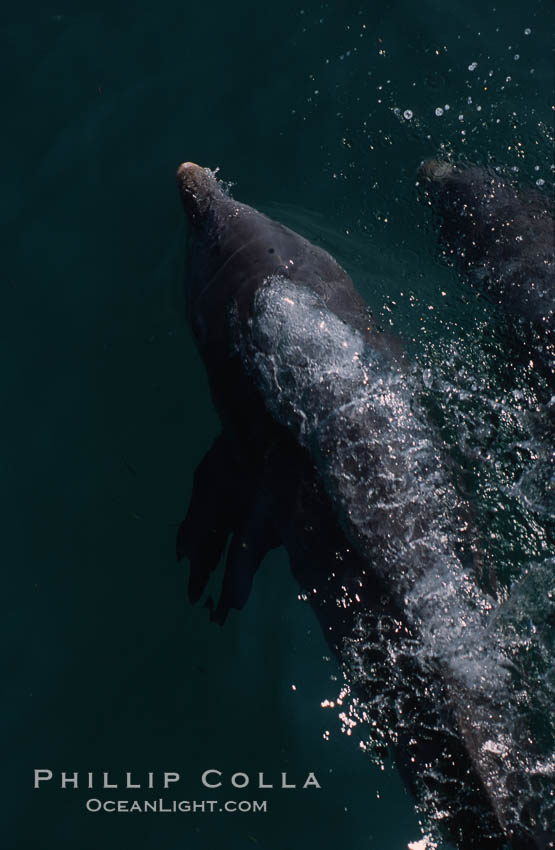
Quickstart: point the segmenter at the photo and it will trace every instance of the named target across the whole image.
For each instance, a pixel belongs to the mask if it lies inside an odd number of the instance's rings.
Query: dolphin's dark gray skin
[[[437,218],[444,257],[470,276],[506,313],[521,324],[526,323],[537,337],[535,348],[541,351],[541,360],[547,367],[551,376],[555,365],[555,220],[552,202],[545,193],[527,188],[516,188],[494,169],[432,159],[423,163],[419,171],[425,194]]]
[[[399,721],[397,760],[413,791],[445,807],[447,832],[461,850],[500,849],[509,838],[514,849],[549,847],[544,814],[535,810],[523,782],[528,762],[517,751],[521,740],[506,714],[507,672],[493,617],[494,601],[478,588],[464,552],[467,513],[449,480],[429,427],[416,402],[417,383],[395,354],[395,345],[377,332],[351,280],[331,256],[283,226],[229,197],[210,171],[188,162],[178,169],[178,183],[192,233],[186,276],[187,310],[195,339],[204,361],[224,431],[196,472],[190,510],[178,534],[177,552],[191,559],[190,597],[199,599],[231,536],[221,598],[212,615],[222,623],[229,609],[245,605],[256,569],[269,548],[285,545],[295,576],[314,608],[330,645],[347,663],[353,687],[365,696],[375,685],[365,672],[365,660],[383,648],[383,631],[375,624],[386,619],[396,624],[386,641],[392,676],[406,665],[410,696],[400,697],[406,722]]]

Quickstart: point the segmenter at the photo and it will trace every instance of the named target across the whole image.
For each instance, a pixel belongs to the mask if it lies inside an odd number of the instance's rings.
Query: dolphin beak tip
[[[418,170],[419,176],[431,180],[440,180],[451,175],[453,168],[451,164],[445,160],[433,159],[429,159],[422,162]]]
[[[179,183],[182,183],[199,171],[203,170],[199,165],[193,162],[187,161],[180,164],[177,169],[176,176]]]

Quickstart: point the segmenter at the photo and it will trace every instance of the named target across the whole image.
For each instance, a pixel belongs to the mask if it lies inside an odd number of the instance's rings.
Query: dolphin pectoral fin
[[[263,480],[269,476],[264,472],[257,478],[237,460],[229,440],[222,434],[216,440],[195,471],[191,501],[186,517],[179,528],[176,544],[177,560],[187,557],[190,562],[188,593],[192,605],[198,601],[206,588],[211,574],[219,564],[231,535],[231,540],[227,556],[220,600],[216,607],[208,600],[211,619],[222,624],[231,608],[241,609],[247,603],[255,573],[268,551],[281,543],[276,520],[279,497],[274,488]]]
[[[258,497],[245,519],[234,532],[227,556],[221,594],[217,607],[211,611],[211,620],[223,624],[231,608],[242,610],[248,600],[255,575],[265,556],[272,549],[278,547],[282,542],[274,520],[275,513],[272,495],[268,493],[263,494],[257,492]]]
[[[189,555],[190,565],[190,570],[188,586],[188,594],[190,602],[194,604],[199,600],[203,593],[208,582],[211,572],[217,567],[227,539],[227,534],[220,531],[214,531],[210,538],[203,541],[201,546],[196,553]]]
[[[179,527],[176,543],[176,553],[178,561],[187,556],[191,565],[188,590],[190,601],[194,604],[202,595],[212,571],[217,567],[225,548],[227,540],[235,525],[237,515],[241,513],[245,500],[245,483],[236,473],[233,455],[224,436],[220,434],[195,471],[191,501],[186,517]]]
[[[279,545],[279,540],[267,540],[264,546],[259,546],[256,541],[245,541],[241,535],[235,535],[230,546],[221,594],[218,604],[211,616],[212,621],[223,624],[231,608],[240,610],[247,604],[255,575],[267,552]]]

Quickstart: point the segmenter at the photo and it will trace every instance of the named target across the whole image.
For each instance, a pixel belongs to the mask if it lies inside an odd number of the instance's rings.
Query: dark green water
[[[407,343],[416,357],[459,390],[475,366],[482,397],[520,390],[534,409],[538,389],[491,345],[490,306],[462,288],[454,273],[438,264],[424,209],[416,203],[415,172],[422,158],[442,151],[517,168],[523,182],[553,183],[553,46],[555,11],[551,2],[482,2],[303,3],[157,4],[12,7],[2,15],[4,102],[2,226],[6,239],[4,271],[5,471],[6,496],[5,615],[10,658],[5,675],[4,803],[7,809],[5,848],[162,848],[166,850],[348,848],[403,850],[421,835],[413,804],[393,768],[373,763],[345,733],[336,711],[320,705],[336,697],[342,680],[309,607],[300,603],[281,550],[267,558],[245,611],[231,615],[223,630],[209,623],[206,609],[187,604],[185,568],[174,563],[174,536],[188,504],[194,469],[218,431],[203,370],[185,325],[181,287],[185,231],[174,181],[175,168],[184,158],[219,168],[237,196],[327,247],[349,271],[373,308]],[[314,769],[323,789],[270,792],[268,814],[111,815],[86,813],[87,790],[33,789],[33,768],[72,771],[180,771],[179,799],[212,799],[199,782],[204,768],[301,780]],[[507,460],[506,446],[515,436],[495,430],[494,460],[470,482],[491,533],[489,553],[509,582],[519,577],[522,565],[548,558],[545,506],[531,508],[510,489],[521,478]],[[261,799],[263,793],[228,789],[218,799]],[[448,369],[452,340],[460,341],[462,364]],[[501,374],[512,369],[516,379],[502,388]]]

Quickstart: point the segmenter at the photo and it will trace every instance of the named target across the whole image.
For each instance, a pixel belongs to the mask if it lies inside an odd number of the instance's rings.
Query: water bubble
[[[403,117],[407,120],[411,120],[413,116],[413,112],[409,109],[406,109],[403,113]]]
[[[531,34],[531,28],[528,27],[524,29],[524,34],[528,36],[529,35]]]
[[[435,115],[438,117],[442,116],[444,113],[444,112],[443,108],[439,107],[438,106],[435,110]]]
[[[472,72],[477,68],[478,64],[477,62],[473,62],[468,66],[468,70]]]
[[[538,178],[540,179],[536,180],[536,185],[539,187],[545,185],[545,180],[542,178]]]
[[[520,55],[519,54],[515,54],[514,56],[514,60],[517,61],[520,59]]]

